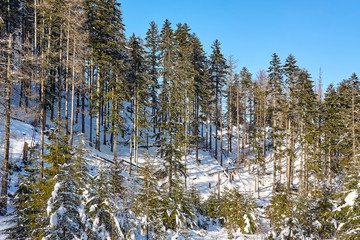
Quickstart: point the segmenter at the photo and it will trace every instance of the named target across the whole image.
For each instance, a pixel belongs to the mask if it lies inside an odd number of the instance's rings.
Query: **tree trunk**
[[[237,93],[236,100],[237,116],[237,167],[239,171],[240,163],[240,117],[239,100],[239,88],[237,85]]]
[[[11,107],[11,82],[10,78],[11,78],[10,74],[11,70],[10,68],[11,60],[11,56],[10,52],[12,47],[12,34],[10,34],[9,37],[8,49],[9,53],[7,55],[7,70],[5,84],[5,90],[6,94],[5,101],[5,115],[4,138],[4,157],[2,169],[2,186],[0,202],[0,215],[5,216],[7,213],[8,181],[9,161],[10,139],[10,129]]]
[[[100,67],[98,67],[97,72],[97,87],[96,91],[97,95],[96,100],[96,131],[95,148],[96,150],[100,151],[100,116],[101,106],[100,101],[101,91],[100,74]]]
[[[69,108],[69,66],[70,42],[70,4],[69,6],[67,26],[67,37],[66,56],[66,63],[65,82],[65,134],[68,135],[69,133],[68,125],[69,113],[68,114]]]
[[[357,167],[356,152],[356,145],[355,128],[355,96],[354,87],[353,85],[352,94],[352,150],[353,164]]]
[[[221,153],[220,160],[220,165],[223,166],[223,132],[222,115],[222,94],[220,89],[220,155]]]
[[[85,88],[84,90],[85,86],[85,80],[83,76],[82,80],[81,97],[81,132],[84,133],[85,133]],[[91,130],[90,131],[91,133]]]
[[[62,44],[63,32],[61,27],[60,30],[60,43],[59,58],[58,75],[59,73],[58,80],[58,129],[62,128],[61,127],[60,125],[61,123],[61,112],[62,106],[61,108],[62,100],[62,63],[63,59],[62,52]]]
[[[93,93],[92,86],[94,83],[93,62],[93,61],[94,60],[90,59],[90,93],[90,99],[89,108],[90,112],[89,117],[90,117],[89,126],[89,143],[91,147],[92,145],[92,139],[93,123],[92,114],[93,116],[92,109],[92,104],[94,99],[93,98]]]
[[[219,118],[218,95],[218,88],[219,90],[218,81],[216,84],[216,91],[215,108],[215,159],[218,160],[218,138],[217,140],[218,134],[218,123],[219,119],[217,118]]]
[[[41,127],[40,146],[40,178],[43,178],[44,165],[43,161],[44,151],[44,139],[45,123],[46,119],[45,106],[45,77],[43,73],[43,69],[41,69],[40,80],[41,81],[40,85],[41,85],[40,91],[40,96],[41,108],[40,113],[41,123]],[[45,68],[44,57],[44,51],[41,51],[41,68]],[[45,27],[44,24],[44,19],[43,21],[42,36],[41,41],[44,41],[44,31]]]
[[[72,146],[73,144],[74,126],[74,115],[75,111],[74,107],[75,107],[74,103],[75,97],[75,62],[76,52],[75,48],[76,44],[76,42],[74,39],[73,55],[72,72],[72,85],[71,102],[71,112],[70,129],[70,136],[69,145]]]

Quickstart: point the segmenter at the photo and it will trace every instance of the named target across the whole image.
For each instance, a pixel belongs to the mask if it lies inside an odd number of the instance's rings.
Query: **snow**
[[[246,231],[244,232],[250,233],[251,231],[251,229],[250,220],[246,214],[243,216],[243,217],[245,221],[246,226],[245,226],[244,230]]]
[[[219,161],[216,160],[213,155],[206,151],[200,149],[199,153],[200,165],[196,161],[195,151],[190,151],[187,156],[188,182],[188,186],[194,186],[199,189],[203,200],[209,196],[212,190],[217,190],[218,176],[216,172],[220,172],[220,185],[221,191],[226,187],[231,188],[235,186],[239,186],[242,192],[253,194],[254,188],[253,171],[248,172],[247,166],[241,164],[239,173],[234,174],[234,179],[231,184],[229,180],[229,173],[225,171],[227,166],[233,162],[234,155],[230,155],[228,159],[224,158],[224,166],[220,166]],[[10,144],[11,156],[11,162],[18,161],[22,158],[22,152],[25,140],[29,144],[37,145],[40,140],[40,130],[24,122],[16,120],[11,120],[11,140]],[[213,220],[209,220],[208,229],[188,230],[187,232],[191,237],[191,239],[228,239],[228,231],[220,226],[217,222],[214,226]],[[99,167],[103,167],[103,163],[91,156],[96,156],[108,159],[112,159],[112,154],[108,146],[101,145],[101,152],[94,150],[89,144],[87,136],[83,136],[82,140],[89,151],[87,158],[91,161],[88,169],[92,169],[92,175],[95,175]],[[55,199],[61,186],[61,183],[56,183],[47,207],[47,212],[50,217],[50,223],[53,227],[59,224],[59,216],[65,213],[66,209],[62,206],[56,212],[52,213],[51,201]],[[263,181],[258,202],[262,205],[267,203],[272,189],[268,187],[271,183],[271,177],[265,175],[266,180]],[[119,155],[121,159],[129,159],[130,154],[128,145],[120,144],[118,145]],[[16,191],[17,175],[11,179],[10,186],[10,191],[13,195]],[[5,229],[9,227],[8,223],[4,222],[11,217],[0,217],[0,229]],[[169,236],[169,239],[180,239],[180,233],[174,232]],[[83,221],[86,221],[84,209],[79,209],[79,213]],[[238,232],[233,234],[235,239],[243,239],[244,235]],[[147,159],[139,154],[139,165]],[[250,235],[245,237],[251,239],[255,239],[259,236],[254,235]],[[176,213],[176,221],[181,222],[181,216]],[[94,227],[99,224],[99,219],[95,217]],[[128,141],[129,136],[125,134],[125,139],[119,140],[124,142]],[[156,148],[149,148],[150,153],[152,156]],[[2,137],[3,132],[0,128],[0,145]],[[91,206],[90,211],[94,211],[97,206]],[[80,130],[79,126],[75,124],[75,130]],[[116,222],[117,229],[120,229],[120,224]],[[0,146],[0,155],[4,149]],[[6,236],[0,234],[0,240]],[[83,195],[90,195],[86,191]],[[131,125],[129,119],[127,119],[130,127]],[[51,143],[46,139],[46,144]],[[10,203],[9,208],[12,208]]]
[[[255,191],[255,178],[256,168],[254,165],[249,169],[247,163],[242,163],[237,171],[227,170],[236,167],[236,129],[234,126],[233,143],[232,141],[233,152],[224,158],[223,166],[220,166],[220,155],[218,160],[214,159],[214,154],[202,149],[199,150],[199,155],[200,165],[196,161],[195,150],[190,151],[186,157],[188,174],[187,179],[187,185],[196,187],[200,192],[203,201],[207,199],[212,191],[217,191],[220,183],[220,190],[222,191],[226,188],[231,189],[235,187],[239,188],[240,192],[254,196],[257,205],[263,209],[269,204],[269,200],[272,195],[272,188],[273,178],[272,174],[273,168],[269,152],[265,160],[267,173],[261,179],[259,191]],[[24,122],[16,120],[11,120],[11,140],[10,144],[11,156],[11,162],[20,162],[25,141],[30,144],[37,145],[40,140],[40,134],[39,130]],[[216,221],[203,219],[208,222],[206,229],[186,230],[191,239],[197,240],[204,239],[229,239],[229,234],[228,230],[224,228]],[[93,149],[88,140],[88,135],[84,135],[82,140],[89,151],[86,158],[90,160],[89,167],[93,176],[97,173],[98,169],[103,167],[103,162],[98,157],[108,159],[114,159],[109,147],[101,144],[101,152]],[[118,154],[120,159],[128,160],[130,156],[129,146],[121,143],[128,142],[130,136],[126,134],[122,140],[119,136]],[[66,209],[62,207],[52,214],[51,204],[48,201],[47,212],[50,217],[50,223],[55,227],[58,223],[59,215],[63,214]],[[231,234],[236,239],[263,239],[264,235],[248,235],[237,232]],[[356,191],[348,194],[345,200],[347,206],[352,206],[358,196]],[[250,232],[251,230],[250,221],[249,217],[255,219],[255,215],[243,216],[246,224],[245,231]],[[15,185],[17,181],[17,176],[13,176],[10,182],[10,187],[9,192],[13,194],[16,190]],[[9,227],[6,221],[11,217],[0,217],[0,230]],[[169,239],[186,239],[178,232],[170,232]],[[61,184],[57,182],[52,193],[51,199],[55,199]],[[94,230],[101,227],[98,215],[93,223]],[[86,221],[84,210],[82,207],[79,211],[82,220]],[[145,162],[146,158],[139,153],[139,165]],[[3,132],[0,125],[0,144],[3,144]],[[126,125],[130,128],[132,128],[131,122],[128,116],[126,118]],[[158,149],[150,147],[149,152],[151,156]],[[182,220],[180,215],[176,213],[176,221],[179,222]],[[75,132],[81,129],[79,125],[75,125]],[[297,160],[295,167],[298,174],[299,165]],[[120,223],[116,220],[116,227],[120,230]],[[163,164],[158,159],[153,159],[159,165]],[[227,143],[224,139],[224,144],[223,148],[227,150]],[[96,205],[90,207],[90,211],[95,211]],[[89,126],[89,119],[87,116],[86,121],[86,126]],[[0,146],[0,156],[4,149]],[[298,179],[296,176],[293,182],[297,183]],[[0,240],[4,239],[4,235],[0,235]],[[225,137],[227,133],[224,129],[223,133]],[[105,130],[101,127],[101,134]],[[230,183],[230,176],[234,177]],[[249,153],[247,159],[252,157]],[[264,224],[269,223],[264,219]],[[92,130],[95,137],[95,129]],[[85,196],[90,195],[86,191]],[[45,143],[50,143],[47,139]],[[11,210],[11,201],[9,207]],[[75,141],[80,138],[76,137]],[[91,120],[95,121],[95,117]]]
[[[51,201],[52,201],[56,198],[59,188],[60,190],[61,184],[62,183],[56,183],[54,187],[54,190],[53,190],[51,198],[50,197],[47,203],[47,214],[49,215],[51,212],[52,211],[51,206]]]
[[[53,213],[50,218],[50,223],[52,227],[56,227],[58,223],[58,218],[57,213]]]
[[[355,191],[350,192],[345,199],[345,206],[353,206],[355,203],[355,201],[358,196],[358,194],[357,190],[353,190]]]
[[[341,211],[342,208],[350,206],[351,208],[355,203],[355,201],[358,196],[358,191],[356,190],[351,191],[347,196],[346,196],[344,200],[345,202],[344,204],[336,208],[334,211]]]

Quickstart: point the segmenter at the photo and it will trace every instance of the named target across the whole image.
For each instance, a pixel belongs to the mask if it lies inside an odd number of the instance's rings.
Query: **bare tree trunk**
[[[61,120],[61,116],[62,92],[62,63],[63,59],[62,52],[62,41],[63,35],[62,26],[60,29],[60,42],[59,59],[59,63],[58,70],[59,74],[58,83],[58,129],[60,129]]]
[[[242,162],[245,163],[246,159],[246,147],[247,129],[247,122],[246,117],[247,107],[247,100],[246,91],[244,94],[243,109],[244,109],[243,118],[243,129],[242,146]]]
[[[276,151],[277,151],[276,129],[276,117],[275,112],[272,117],[273,118],[272,121],[273,141],[273,150],[272,154],[273,164],[273,191],[274,191],[276,187],[276,183],[277,161]],[[273,96],[273,107],[275,110],[275,99]]]
[[[239,100],[239,86],[237,86],[237,93],[236,100],[237,116],[237,167],[239,171],[240,163],[240,117]]]
[[[354,85],[352,91],[353,91],[352,96],[352,151],[353,163],[357,168],[358,166],[357,167],[356,152],[356,145],[355,128],[355,98]]]
[[[232,111],[231,107],[232,101],[232,73],[230,73],[229,84],[230,91],[229,92],[229,106],[230,106],[228,110],[229,114],[228,132],[228,151],[231,152],[232,152],[232,119]],[[231,70],[232,72],[232,68],[230,68]]]
[[[107,105],[108,104],[104,103],[104,100],[102,101],[103,103],[102,103],[104,110],[102,112],[102,122],[104,123],[102,123],[104,131],[103,129],[103,145],[106,145],[106,143],[107,137],[106,139],[107,131],[107,120],[105,116],[107,115],[107,110],[108,112]],[[103,95],[106,96],[108,90],[107,81],[105,81],[104,84],[105,84],[104,88],[104,92],[105,91]]]
[[[45,123],[46,119],[45,112],[45,82],[45,77],[43,73],[43,69],[41,69],[40,80],[41,78],[41,84],[40,82],[41,88],[40,97],[41,107],[40,114],[41,122],[40,151],[40,178],[43,178],[44,165],[43,161],[44,151],[44,139]],[[41,54],[41,68],[44,68],[44,51],[42,51]],[[41,41],[44,41],[44,28],[45,28],[44,24],[44,20],[43,19],[43,24],[42,37]]]
[[[66,56],[66,63],[65,82],[65,132],[67,136],[69,133],[68,126],[69,112],[68,114],[69,108],[69,65],[69,59],[70,49],[69,51],[70,45],[70,5],[69,3],[69,8],[67,20],[67,37]]]
[[[101,90],[100,75],[100,67],[98,67],[97,72],[97,90],[96,108],[97,112],[96,113],[96,132],[95,149],[99,151],[100,151],[100,109],[101,111],[100,101],[99,99]]]
[[[277,167],[278,165],[279,175],[279,181],[281,184],[282,176],[282,157],[277,158],[278,162]],[[279,143],[279,147],[280,147],[283,141],[282,134],[283,134],[283,130],[284,129],[280,128],[278,133],[279,133],[280,138],[278,142]],[[280,115],[279,124],[279,126],[283,127],[283,123],[284,119],[283,121],[284,116],[282,115]],[[282,154],[280,155],[282,156]]]
[[[290,136],[291,126],[291,121],[289,118],[286,122],[286,146],[287,150],[286,163],[286,172],[287,184],[287,188],[290,189],[291,175],[291,162],[290,158],[291,152],[291,140],[289,134]]]
[[[184,159],[185,177],[185,191],[187,187],[186,183],[187,175],[187,150],[188,132],[188,104],[187,89],[185,89],[185,123],[185,127],[184,132],[185,136],[184,153]]]
[[[212,120],[211,113],[209,113],[210,117],[209,126],[210,124],[210,128],[209,132],[210,130],[209,135],[209,148],[211,152],[212,146]]]
[[[85,88],[84,90],[85,86],[85,82],[84,75],[85,75],[84,73],[82,79],[81,96],[81,132],[84,133],[85,133]]]
[[[10,74],[11,70],[10,68],[11,60],[11,54],[10,54],[12,46],[12,34],[10,34],[8,41],[7,68],[6,78],[5,83],[5,90],[6,94],[5,101],[5,115],[4,138],[4,157],[2,169],[2,185],[0,203],[0,215],[5,216],[7,213],[8,181],[9,161],[10,139],[10,129],[11,107],[11,82],[10,78],[11,78]]]
[[[139,89],[136,94],[136,133],[135,131],[136,137],[135,146],[135,152],[134,150],[135,156],[136,166],[138,169],[138,152],[139,136]]]
[[[295,124],[293,124],[291,129],[291,147],[290,164],[290,184],[293,184],[294,175],[295,161],[294,157],[295,153]]]
[[[300,132],[301,146],[301,150],[300,165],[299,188],[301,190],[302,190],[304,185],[303,180],[304,176],[303,178],[304,173],[303,169],[304,161],[304,153],[303,138],[304,140],[303,135],[303,128],[301,123],[300,126]]]
[[[220,160],[220,165],[223,166],[223,132],[222,115],[222,97],[221,88],[220,91],[220,112],[219,110],[220,114],[220,155],[221,153]]]
[[[74,40],[73,55],[72,72],[72,86],[71,103],[71,112],[70,129],[70,136],[69,145],[72,146],[73,144],[74,126],[74,115],[75,111],[74,107],[75,89],[75,62],[76,52],[75,48],[76,44],[76,40]]]
[[[132,167],[133,151],[132,142],[133,144],[132,135],[133,135],[130,131],[130,141],[129,139],[130,145],[129,143],[130,147],[129,145],[130,149],[129,160],[129,174],[131,177]]]
[[[92,110],[92,105],[91,107],[93,100],[93,93],[92,86],[94,83],[94,78],[93,65],[93,61],[94,60],[90,59],[90,90],[89,88],[90,94],[90,101],[89,108],[90,112],[89,117],[90,117],[89,128],[89,138],[90,146],[92,146],[92,141],[93,143],[92,136],[93,127]]]
[[[133,147],[134,161],[137,169],[137,155],[136,151],[137,137],[137,115],[138,117],[137,108],[137,88],[135,88],[134,95],[134,108],[133,113],[134,111],[133,118],[133,128],[134,134],[133,143]]]
[[[196,157],[195,159],[197,164],[201,163],[200,162],[199,157],[199,136],[200,132],[199,127],[200,127],[199,120],[199,102],[198,97],[196,97],[195,101],[195,113],[196,131]],[[202,135],[203,133],[203,124],[202,126]]]

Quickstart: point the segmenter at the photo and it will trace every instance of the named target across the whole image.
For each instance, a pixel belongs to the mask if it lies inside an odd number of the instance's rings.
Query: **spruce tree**
[[[133,119],[133,131],[131,134],[131,140],[133,143],[130,150],[131,154],[130,159],[130,165],[132,162],[132,155],[134,156],[134,160],[137,166],[138,165],[139,145],[140,142],[145,142],[146,136],[145,137],[147,126],[147,118],[148,116],[146,108],[149,97],[147,85],[146,63],[144,58],[145,54],[144,50],[141,44],[140,39],[133,34],[130,38],[128,46],[129,48],[128,54],[129,58],[129,72],[127,78],[127,83],[129,86],[129,94],[132,99],[132,103],[134,110]],[[145,139],[140,139],[143,135]],[[131,166],[130,168],[130,175],[131,173]]]
[[[215,128],[216,126],[215,133],[215,158],[218,159],[218,132],[220,124],[220,116],[221,112],[220,105],[220,94],[221,90],[225,83],[226,79],[227,71],[228,67],[226,64],[226,60],[221,51],[221,45],[219,40],[215,40],[212,46],[212,53],[210,56],[210,64],[209,68],[210,74],[210,78],[214,89],[215,95]]]
[[[286,137],[287,141],[287,164],[286,168],[287,182],[287,187],[289,188],[293,181],[294,173],[295,145],[295,140],[296,142],[295,136],[296,122],[295,120],[297,117],[295,108],[297,104],[294,94],[295,90],[295,82],[297,81],[299,69],[296,63],[296,59],[291,53],[287,58],[284,65],[283,70],[286,77],[285,81],[288,89],[287,100],[288,104],[287,113],[287,124],[286,122],[287,130],[286,128],[287,133]]]
[[[337,92],[334,86],[330,84],[325,93],[323,105],[323,111],[322,115],[323,123],[321,130],[324,135],[324,140],[322,143],[322,147],[326,155],[326,167],[325,173],[327,176],[328,183],[331,185],[332,181],[341,168],[340,164],[341,162],[341,145],[338,144],[345,130],[342,126],[341,116],[342,112],[339,101],[339,97]]]
[[[122,51],[124,51],[125,43],[124,30],[124,26],[122,22],[122,16],[120,8],[120,3],[118,3],[114,0],[101,1],[97,0],[86,0],[86,10],[88,15],[86,27],[89,34],[89,47],[91,50],[90,62],[95,64],[93,66],[96,70],[96,87],[93,85],[92,97],[96,115],[96,137],[95,148],[100,151],[100,117],[103,101],[101,96],[105,95],[104,92],[107,79],[109,75],[114,74],[111,67],[109,68],[112,64],[116,64],[119,57],[123,56]]]
[[[158,98],[157,98],[159,87],[158,76],[159,78],[159,59],[160,61],[159,52],[159,36],[158,27],[154,21],[150,22],[150,27],[147,32],[145,37],[146,57],[145,57],[147,65],[147,72],[149,80],[148,82],[151,101],[152,112],[153,120],[152,118],[153,126],[153,132],[154,134],[157,127],[157,121],[156,114],[158,110]]]
[[[242,147],[242,162],[245,163],[247,155],[246,143],[247,144],[248,143],[249,133],[248,119],[250,110],[248,105],[249,105],[251,97],[250,97],[252,86],[252,75],[248,70],[246,67],[243,67],[239,74],[240,78],[240,97],[241,107],[240,105],[242,115],[241,118],[241,122],[243,126]],[[250,167],[250,161],[248,161],[249,169]]]
[[[271,120],[272,134],[271,132],[272,144],[272,150],[273,172],[273,189],[275,190],[276,186],[281,180],[281,162],[282,154],[280,150],[283,138],[282,130],[280,121],[280,117],[282,113],[282,108],[284,101],[284,92],[283,73],[283,69],[281,65],[281,61],[276,53],[274,53],[268,69],[268,79],[270,99],[269,108],[269,113]],[[277,174],[278,170],[280,172],[279,181],[277,179]]]

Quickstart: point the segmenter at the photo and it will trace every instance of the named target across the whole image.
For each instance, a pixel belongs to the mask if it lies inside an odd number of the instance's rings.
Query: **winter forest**
[[[355,73],[335,85],[331,84],[322,89],[321,71],[316,84],[307,70],[297,65],[296,57],[290,53],[286,59],[280,59],[276,53],[269,57],[268,68],[252,74],[246,67],[238,66],[236,58],[223,56],[221,41],[214,39],[210,52],[205,52],[201,41],[187,23],[172,23],[166,19],[161,23],[150,22],[144,39],[134,35],[126,38],[121,6],[117,0],[0,0],[0,150],[1,158],[0,239],[42,239],[46,240],[95,239],[109,240],[130,239],[360,239],[360,177],[359,173],[360,93],[360,81]]]

